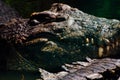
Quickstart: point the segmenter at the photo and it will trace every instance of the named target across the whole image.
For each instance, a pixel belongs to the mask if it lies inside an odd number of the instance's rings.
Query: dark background
[[[70,6],[78,8],[81,10],[85,12],[96,16],[109,18],[114,19],[112,18],[119,19],[120,21],[120,0],[4,0],[5,2],[13,7],[24,17],[29,17],[31,13],[37,11],[41,11],[49,9],[52,3],[56,3],[57,2],[69,4]]]

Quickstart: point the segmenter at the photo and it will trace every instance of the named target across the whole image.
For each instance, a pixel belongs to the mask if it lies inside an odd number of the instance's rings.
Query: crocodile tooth
[[[107,46],[106,48],[107,52],[108,54],[110,50],[110,46]]]
[[[91,38],[91,43],[94,44],[94,40],[95,39]]]
[[[89,43],[89,38],[86,38],[86,43]]]
[[[116,40],[116,46],[120,45],[119,44],[118,40],[117,42]]]
[[[99,47],[98,52],[99,57],[102,57],[104,50],[102,47]]]
[[[112,47],[113,48],[115,48],[115,44],[113,42]]]

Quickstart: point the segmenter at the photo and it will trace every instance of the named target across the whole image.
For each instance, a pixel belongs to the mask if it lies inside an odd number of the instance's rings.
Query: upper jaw
[[[40,31],[37,32],[37,31],[33,33],[31,35],[30,34],[28,38],[27,36],[27,39],[22,43],[25,45],[29,45],[39,43],[45,43],[49,41],[53,41],[58,40],[60,39],[59,35],[58,35],[52,31],[47,30],[49,31],[45,30],[47,31],[42,31],[38,32]]]
[[[61,22],[66,21],[66,17],[58,14],[56,12],[56,14],[52,12],[42,11],[44,12],[40,12],[32,14],[32,18],[30,18],[30,21],[29,19],[28,24],[32,27],[27,31],[30,33],[26,40],[25,39],[24,44],[30,44],[40,42],[46,42],[50,40],[57,40],[55,39],[59,40],[60,39],[60,35],[59,34],[63,32],[63,28],[58,26],[59,21],[61,25]],[[45,19],[44,22],[41,22],[43,18]],[[30,24],[32,21],[32,25]],[[38,18],[35,17],[37,16]],[[42,15],[42,19],[41,17]],[[47,19],[46,17],[47,15]]]

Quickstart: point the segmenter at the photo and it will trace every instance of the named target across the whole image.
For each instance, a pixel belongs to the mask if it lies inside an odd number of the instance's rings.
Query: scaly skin
[[[118,52],[120,44],[120,34],[119,36],[120,28],[120,24],[119,20],[115,20],[115,19],[111,20],[104,18],[94,17],[96,16],[86,14],[79,10],[75,8],[71,8],[70,6],[63,4],[56,4],[58,3],[54,4],[53,5],[50,10],[41,12],[36,12],[31,15],[30,19],[14,19],[10,22],[7,23],[3,25],[1,25],[0,31],[0,35],[1,39],[5,40],[15,49],[11,49],[14,51],[14,54],[20,54],[16,56],[21,60],[18,60],[18,61],[13,58],[12,57],[14,56],[10,56],[13,60],[9,60],[8,70],[9,69],[17,69],[15,70],[21,69],[19,70],[28,68],[34,70],[38,68],[39,67],[49,70],[55,69],[65,63],[70,63],[74,61],[81,60],[85,60],[86,57],[95,58],[104,57],[112,55],[114,55]],[[27,67],[21,66],[21,64],[24,65],[28,65]],[[15,64],[19,64],[20,66],[15,65]]]

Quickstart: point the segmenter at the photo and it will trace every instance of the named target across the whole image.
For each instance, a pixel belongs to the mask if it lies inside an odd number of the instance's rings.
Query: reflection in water
[[[27,72],[23,71],[25,72],[19,71],[21,72],[15,71],[0,71],[0,80],[35,80],[39,78],[39,73],[35,72]]]

